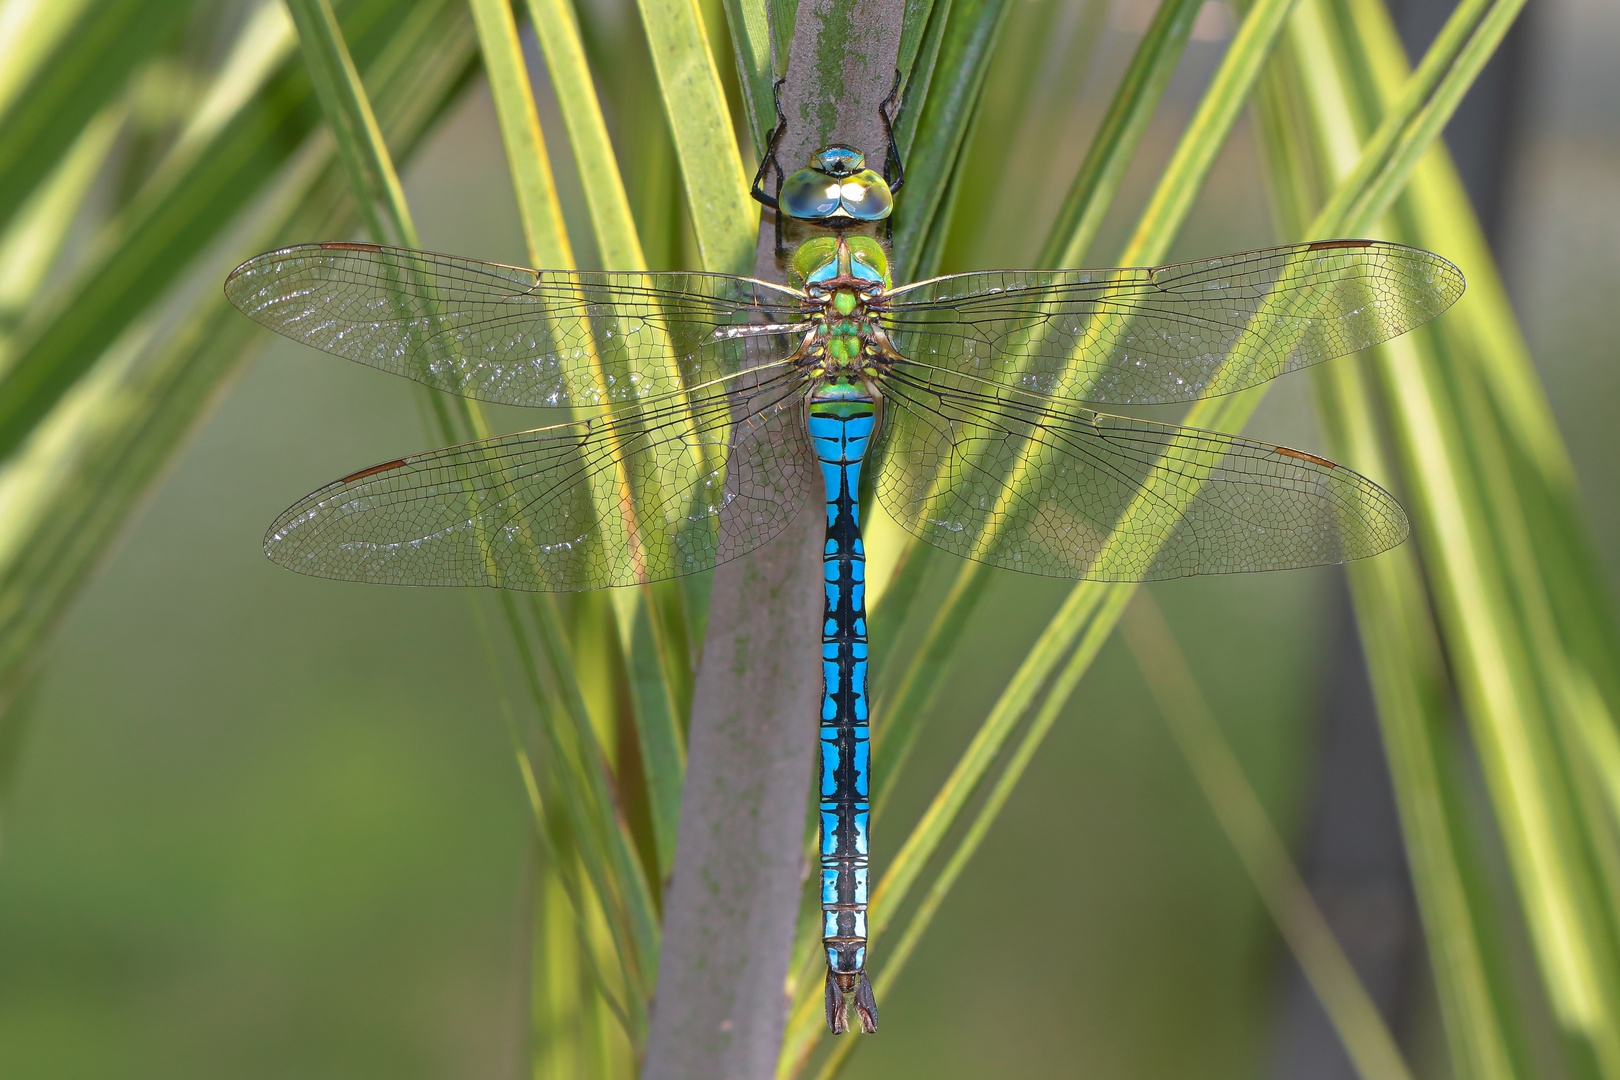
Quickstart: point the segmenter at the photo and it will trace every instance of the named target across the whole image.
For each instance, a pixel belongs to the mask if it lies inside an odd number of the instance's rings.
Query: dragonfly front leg
[[[848,1030],[850,1005],[854,1006],[862,1032],[876,1031],[877,1012],[871,984],[865,972],[868,877],[869,769],[869,720],[867,698],[867,645],[864,594],[865,557],[860,532],[858,498],[861,462],[876,428],[876,403],[868,397],[812,401],[808,421],[815,451],[822,465],[827,495],[827,527],[824,561],[826,600],[823,639],[824,697],[821,717],[819,799],[823,941],[828,964],[825,1001],[828,1026],[835,1035]]]

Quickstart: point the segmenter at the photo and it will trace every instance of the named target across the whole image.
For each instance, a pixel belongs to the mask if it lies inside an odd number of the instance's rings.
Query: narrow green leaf
[[[873,599],[868,601],[871,639],[881,641],[895,641],[908,620],[938,549],[929,544],[914,544],[907,541],[897,559],[891,578],[881,588],[872,590]],[[885,667],[887,662],[881,653],[872,658],[875,673]]]
[[[6,226],[27,196],[60,159],[86,124],[119,93],[132,73],[192,14],[192,0],[153,4],[143,0],[97,0],[61,36],[49,58],[39,63],[33,77],[17,91],[11,108],[0,117],[0,177],[0,229]]]
[[[660,882],[672,866],[685,761],[682,716],[690,695],[690,669],[681,642],[686,638],[677,591],[664,585],[634,591],[622,590],[612,596],[624,656],[645,781],[655,857],[649,876]],[[571,8],[559,0],[530,0],[529,6],[568,131],[590,211],[597,247],[606,268],[614,270],[644,270],[646,265],[617,162]],[[626,476],[620,482],[634,487]]]
[[[171,331],[153,341],[142,308],[123,311],[116,347],[96,360],[94,372],[46,417],[22,454],[13,457],[0,475],[0,519],[6,523],[0,538],[0,709],[24,685],[71,600],[245,352],[257,331],[209,284]],[[402,148],[412,149],[466,69],[472,41],[442,19],[427,39],[397,35],[384,57],[398,48],[385,123]],[[260,207],[259,224],[236,252],[241,257],[297,235],[343,229],[343,220],[328,208],[341,204],[341,186],[330,168],[330,144],[306,139],[289,168],[275,171],[269,199]],[[241,114],[226,130],[257,129],[260,139],[280,137],[286,130],[273,120],[286,109],[285,92],[274,89],[241,105]],[[219,277],[238,260],[228,253],[219,257]],[[410,68],[408,80],[399,76],[400,67]]]
[[[1430,167],[1411,185],[1411,198],[1422,202],[1415,212],[1433,239],[1469,275],[1468,316],[1446,324],[1458,354],[1476,357],[1493,410],[1511,447],[1510,457],[1536,480],[1524,486],[1522,496],[1536,505],[1527,516],[1548,588],[1555,591],[1554,614],[1564,631],[1563,639],[1602,693],[1612,714],[1620,710],[1620,634],[1606,594],[1589,586],[1602,575],[1584,519],[1573,467],[1487,243],[1475,220],[1447,212],[1468,198],[1453,169]],[[1349,8],[1356,32],[1367,44],[1369,63],[1383,86],[1406,77],[1406,62],[1386,11],[1378,4],[1356,3]]]
[[[1435,598],[1548,995],[1576,1066],[1602,1076],[1620,1076],[1620,997],[1614,919],[1615,904],[1601,862],[1612,855],[1613,835],[1607,824],[1589,823],[1577,773],[1586,764],[1563,760],[1554,725],[1566,715],[1567,659],[1561,654],[1529,530],[1488,409],[1473,405],[1478,365],[1455,365],[1444,323],[1436,331],[1382,346],[1377,366],[1410,494],[1427,528],[1417,531],[1430,567]],[[1420,162],[1398,216],[1409,239],[1433,244],[1449,219],[1470,219],[1463,197],[1450,204],[1434,202],[1435,184],[1450,167],[1438,151]],[[1313,108],[1321,109],[1335,97],[1322,83],[1334,77],[1335,51],[1343,42],[1316,19],[1302,23],[1297,34]],[[1342,136],[1325,144],[1329,167],[1347,173],[1351,167]],[[1385,83],[1371,89],[1396,99],[1392,56],[1373,66]],[[1480,302],[1475,296],[1450,322]],[[1353,118],[1334,123],[1353,132]]]
[[[897,283],[931,275],[943,245],[955,186],[949,182],[969,135],[990,60],[1007,13],[1007,0],[954,0],[948,5],[937,2],[933,10],[934,19],[945,15],[932,75],[919,89],[927,93],[919,112],[907,91],[906,110],[915,113],[916,139],[901,145],[906,157],[908,187],[895,213],[892,265]]]
[[[638,0],[685,184],[689,211],[704,269],[711,271],[745,275],[752,272],[758,229],[758,208],[749,195],[749,174],[743,168],[730,117],[701,15],[694,0]]]
[[[757,149],[766,145],[766,135],[776,124],[773,96],[777,68],[772,59],[768,8],[766,0],[724,0],[724,9],[734,50],[743,105],[753,143]]]
[[[115,103],[88,123],[54,172],[41,183],[0,238],[0,371],[9,362],[14,332],[45,286],[47,275],[61,253],[75,219],[121,129],[127,109]]]
[[[1461,1080],[1507,1080],[1519,1074],[1512,1049],[1511,995],[1489,959],[1479,901],[1464,871],[1466,835],[1454,807],[1462,804],[1447,773],[1456,749],[1450,745],[1450,704],[1440,643],[1427,605],[1422,574],[1414,552],[1403,549],[1348,569],[1406,843],[1406,849],[1435,978],[1454,1076]],[[1342,393],[1328,395],[1327,404],[1354,407]],[[1345,455],[1353,467],[1367,467],[1352,450]],[[1351,365],[1340,365],[1328,375],[1339,376]]]
[[[1524,6],[1524,0],[1465,0],[1456,7],[1418,68],[1409,77],[1399,99],[1391,104],[1389,117],[1368,140],[1356,170],[1339,189],[1344,192],[1361,191],[1352,205],[1327,204],[1319,214],[1325,222],[1340,216],[1347,223],[1372,222],[1382,215],[1403,187],[1412,167],[1431,145]],[[1362,183],[1375,172],[1379,174],[1377,183]]]
[[[623,969],[627,999],[618,1011],[632,1039],[639,1042],[656,961],[658,933],[651,892],[606,781],[602,755],[574,678],[575,669],[553,604],[537,600],[532,624],[555,691],[560,691],[566,723],[540,725],[556,767],[549,770],[567,797],[558,804],[567,808],[569,829],[583,841],[576,846],[607,919]],[[367,95],[326,0],[295,0],[291,10],[343,161],[373,231],[388,230],[412,247],[418,242],[388,148],[378,128]],[[443,437],[453,441],[458,434],[455,416],[479,438],[489,430],[478,405],[462,398],[447,404],[441,395],[426,395]],[[501,602],[509,630],[520,645],[520,655],[531,656],[514,600],[503,592]]]
[[[79,17],[90,0],[58,0],[52,3],[12,4],[0,8],[0,20],[4,20],[6,34],[0,35],[0,117],[4,116],[11,107],[18,93],[46,61]]]
[[[473,0],[472,8],[517,196],[531,262],[536,266],[572,270],[574,263],[512,11],[506,0]],[[556,0],[532,0],[530,10],[548,59],[553,85],[568,123],[595,224],[599,250],[611,269],[642,269],[640,249],[570,8]],[[622,633],[635,718],[648,783],[653,852],[649,875],[656,881],[672,856],[683,759],[678,720],[664,673],[655,622],[636,593],[617,593],[615,634]],[[620,1009],[627,1030],[635,1038],[641,1022]],[[576,895],[575,910],[587,911],[586,898]],[[567,671],[554,673],[553,683],[569,681]],[[611,989],[602,992],[613,1001]]]
[[[1122,622],[1123,637],[1147,685],[1224,832],[1233,845],[1362,1080],[1410,1080],[1410,1072],[1387,1026],[1319,909],[1206,701],[1167,622],[1147,591],[1138,591]]]
[[[872,789],[873,818],[878,819],[905,766],[917,737],[944,680],[945,671],[970,622],[972,614],[995,573],[983,563],[968,562],[960,568],[951,589],[933,619],[917,652],[911,657],[892,693],[886,693],[877,702],[878,713],[888,719],[873,732],[871,752],[878,766]]]
[[[1488,900],[1469,875],[1468,823],[1455,809],[1463,804],[1452,776],[1451,702],[1439,633],[1414,548],[1407,546],[1346,567],[1405,839],[1407,856],[1425,933],[1453,1069],[1458,1080],[1507,1080],[1515,1075],[1516,1015],[1498,965],[1491,965],[1481,922],[1489,922]],[[1260,100],[1259,119],[1268,178],[1283,235],[1302,236],[1311,215],[1314,164],[1306,124],[1296,123],[1301,105],[1295,59],[1288,48],[1280,53]],[[1386,456],[1361,365],[1341,361],[1313,372],[1322,421],[1336,459],[1368,476],[1387,479],[1396,473]]]
[[[475,604],[472,611],[485,651],[535,825],[537,845],[544,858],[543,873],[563,894],[563,902],[572,916],[565,922],[543,919],[536,934],[536,948],[554,952],[565,969],[577,958],[590,980],[574,980],[568,991],[570,1002],[581,990],[578,982],[585,981],[584,994],[599,994],[626,1034],[635,1030],[637,1021],[620,1001],[626,980],[611,978],[606,958],[618,959],[605,920],[591,918],[600,915],[600,904],[589,883],[590,870],[587,858],[581,856],[566,800],[561,814],[548,814],[540,776],[547,768],[537,768],[513,713],[483,609]],[[539,730],[544,737],[565,721],[558,714],[560,697],[543,686],[541,670],[527,650],[527,630],[515,605],[505,596],[500,607],[514,641],[521,648],[520,668],[540,716]],[[546,786],[566,795],[568,786],[554,782]],[[545,758],[550,770],[558,767],[554,757]],[[548,1031],[550,1040],[561,1040],[561,1033]],[[538,987],[534,995],[537,1008],[542,995]],[[542,737],[542,742],[551,750],[551,739]]]
[[[164,187],[147,190],[97,237],[79,273],[40,301],[18,334],[14,363],[0,375],[0,458],[10,454],[67,390],[124,331],[132,314],[159,298],[207,243],[275,178],[316,122],[303,65],[288,64]],[[384,17],[374,20],[353,47],[364,63],[376,58],[403,21]],[[438,10],[438,4],[423,4],[410,17],[418,24]]]
[[[902,17],[902,34],[897,59],[897,68],[903,75],[903,86],[908,83],[922,48],[924,38],[936,5],[934,0],[905,0],[905,7]],[[944,0],[944,6],[949,8],[949,0]]]
[[[297,28],[307,66],[328,124],[332,127],[341,160],[350,173],[362,217],[370,233],[380,242],[415,248],[421,246],[398,177],[352,57],[342,35],[329,0],[285,0]]]
[[[1499,573],[1512,574],[1480,547],[1492,534],[1474,475],[1453,454],[1462,436],[1441,385],[1416,348],[1385,349],[1381,370],[1414,503],[1429,527],[1418,535],[1434,537],[1425,547],[1465,706],[1474,724],[1475,737],[1555,1012],[1573,1041],[1590,1047],[1603,1075],[1620,1075],[1620,1046],[1614,1042],[1610,950],[1598,925],[1597,899],[1575,832],[1575,809],[1570,806],[1529,657]]]
[[[513,182],[529,260],[534,267],[572,269],[575,264],[535,106],[515,20],[508,0],[469,0]]]
[[[1036,265],[1043,267],[1080,267],[1091,245],[1184,50],[1202,4],[1199,0],[1163,0],[1132,58],[1053,225]]]
[[[788,56],[793,50],[793,32],[799,21],[799,0],[765,0],[765,15],[771,34],[771,66],[779,79],[787,70]]]
[[[686,764],[686,749],[682,732],[682,718],[690,703],[690,690],[683,695],[672,683],[670,672],[686,669],[685,656],[673,655],[672,636],[658,621],[672,619],[679,606],[672,587],[661,584],[634,591],[621,590],[625,598],[618,608],[620,625],[629,627],[624,649],[633,704],[656,851],[653,878],[661,882],[673,866],[680,814],[680,800]]]
[[[616,815],[613,799],[606,783],[607,767],[577,683],[572,676],[575,665],[550,596],[527,597],[531,618],[523,621],[513,594],[503,591],[498,598],[509,629],[522,654],[535,654],[526,629],[532,626],[551,686],[533,686],[536,703],[551,714],[541,726],[549,781],[559,792],[553,815],[566,833],[553,842],[566,851],[568,837],[577,838],[571,849],[581,864],[598,905],[586,904],[582,889],[575,901],[582,913],[601,907],[623,972],[626,998],[621,1008],[627,1033],[638,1046],[645,1037],[646,1006],[654,983],[658,950],[658,930],[649,886]]]
[[[572,8],[562,0],[529,0],[530,21],[536,28],[569,136],[603,266],[611,270],[642,270],[647,268],[617,160],[604,121]]]
[[[1245,15],[1214,76],[1157,185],[1155,191],[1119,261],[1120,266],[1145,265],[1160,262],[1191,209],[1202,184],[1227,138],[1296,0],[1257,0]]]
[[[188,117],[169,151],[145,182],[137,201],[151,198],[154,192],[162,191],[186,173],[226,127],[269,82],[297,48],[297,33],[282,0],[263,0],[243,25],[216,76],[210,81],[194,112]]]
[[[972,125],[973,136],[960,155],[969,168],[968,193],[1010,192],[1021,188],[1033,194],[1054,162],[1053,145],[1073,139],[1074,103],[1089,80],[1100,33],[1109,15],[1104,4],[1025,3],[1011,5],[987,75],[978,110],[992,122]],[[1009,199],[991,196],[954,199],[941,265],[954,269],[993,264],[1037,265],[1031,260],[1053,235],[1046,222],[1030,214],[1016,212]]]
[[[926,21],[912,21],[924,14],[921,5],[908,6],[898,62],[904,76],[902,105],[894,124],[896,142],[909,167],[917,133],[931,86],[946,28],[949,23],[953,0],[936,0],[926,5]]]

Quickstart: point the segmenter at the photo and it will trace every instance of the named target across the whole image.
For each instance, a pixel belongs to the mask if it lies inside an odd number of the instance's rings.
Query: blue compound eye
[[[893,197],[888,186],[880,175],[870,170],[865,170],[843,180],[840,191],[843,210],[852,218],[862,221],[876,221],[888,217],[893,208]]]
[[[780,207],[789,217],[812,220],[829,217],[839,211],[842,195],[842,182],[819,171],[806,169],[792,174],[784,182],[780,197]]]

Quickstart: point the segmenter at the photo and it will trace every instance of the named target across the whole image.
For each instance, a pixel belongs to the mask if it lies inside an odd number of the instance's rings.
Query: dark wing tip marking
[[[354,482],[367,477],[403,466],[407,463],[405,459],[397,459],[392,461],[375,465],[344,477],[337,482],[345,484]]]
[[[1339,467],[1335,462],[1301,451],[1281,446],[1275,446],[1274,452],[1287,456],[1302,459],[1326,468],[1334,469]]]

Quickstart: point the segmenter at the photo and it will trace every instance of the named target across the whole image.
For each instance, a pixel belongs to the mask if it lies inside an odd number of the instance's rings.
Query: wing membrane
[[[799,294],[769,283],[705,273],[580,273],[531,270],[424,252],[359,244],[304,244],[257,256],[234,271],[225,285],[228,298],[247,315],[276,332],[331,353],[456,394],[485,401],[535,407],[588,407],[643,401],[731,375],[745,363],[743,341],[765,323],[794,323],[803,316]]]
[[[917,362],[943,366],[998,386],[1101,404],[1148,404],[1178,402],[1225,394],[1390,339],[1435,317],[1459,298],[1465,286],[1460,272],[1447,261],[1420,249],[1373,241],[1331,241],[1153,268],[1065,271],[1009,271],[961,274],[926,281],[890,292],[885,325],[899,353]]]
[[[1289,568],[1341,562],[1376,554],[1403,541],[1408,531],[1404,514],[1390,494],[1358,474],[1311,455],[1222,434],[1067,408],[1014,392],[984,393],[965,379],[959,385],[927,384],[898,369],[887,384],[875,492],[895,519],[920,539],[967,558],[1042,576],[1127,581]]]
[[[698,572],[751,550],[773,537],[791,521],[816,475],[799,419],[802,394],[797,373],[778,369],[750,386],[723,387],[697,402],[616,413],[605,420],[555,426],[425,453],[365,470],[315,491],[278,517],[266,539],[266,553],[282,566],[315,576],[388,584],[492,586],[534,591],[572,591],[627,585]]]

